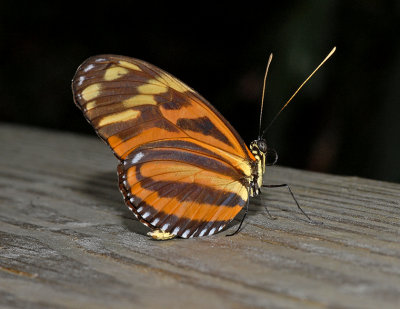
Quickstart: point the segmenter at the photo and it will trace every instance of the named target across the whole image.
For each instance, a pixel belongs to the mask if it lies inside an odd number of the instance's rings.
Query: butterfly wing
[[[234,218],[248,199],[246,180],[251,177],[254,158],[240,137],[228,122],[203,97],[171,75],[152,65],[137,59],[112,55],[102,55],[90,58],[80,66],[73,80],[72,86],[76,105],[82,110],[86,118],[93,126],[98,134],[112,149],[114,154],[122,161],[118,169],[121,190],[128,206],[144,224],[184,237],[207,235],[221,229]]]
[[[237,214],[245,204],[248,198],[247,188],[240,181],[242,174],[223,161],[205,154],[207,150],[203,152],[193,151],[193,145],[179,145],[162,142],[153,142],[132,152],[118,167],[120,189],[123,193],[128,206],[143,223],[153,228],[157,228],[169,233],[183,237],[210,235],[223,229]]]

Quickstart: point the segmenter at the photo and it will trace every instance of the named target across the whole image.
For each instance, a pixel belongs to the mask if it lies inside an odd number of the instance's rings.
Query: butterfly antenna
[[[260,135],[261,131],[262,117],[264,101],[265,94],[266,82],[267,76],[269,69],[269,67],[273,57],[273,56],[272,52],[269,57],[269,58],[266,69],[264,78],[263,87],[262,97],[261,106],[260,116],[259,125],[259,130],[258,139],[262,138],[261,137]]]
[[[261,136],[262,138],[264,135],[268,130],[281,113],[292,100],[299,91],[308,81],[318,70],[333,54],[336,50],[336,47],[334,47],[321,63],[318,66],[308,77],[300,86],[294,93],[290,98],[284,105],[281,109],[275,116],[267,127],[263,132]]]

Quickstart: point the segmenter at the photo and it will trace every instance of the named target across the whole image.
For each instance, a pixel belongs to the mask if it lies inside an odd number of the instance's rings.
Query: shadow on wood
[[[88,197],[94,201],[99,208],[112,208],[121,215],[121,225],[130,231],[142,235],[147,235],[147,232],[151,230],[141,223],[140,223],[129,209],[124,202],[123,197],[118,188],[118,179],[116,172],[104,172],[94,173],[93,175],[89,175],[87,179],[77,186],[81,187],[81,192],[88,195]],[[102,191],[103,187],[116,188],[111,194],[109,189],[105,192]],[[109,200],[113,202],[109,203],[104,203]]]

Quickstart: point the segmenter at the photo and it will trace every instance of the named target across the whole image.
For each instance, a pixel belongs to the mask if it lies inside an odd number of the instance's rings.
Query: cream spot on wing
[[[160,220],[161,219],[157,218],[155,219],[150,223],[155,226]]]
[[[101,127],[110,124],[118,122],[122,122],[131,120],[137,118],[141,113],[140,111],[132,110],[127,110],[125,111],[107,116],[106,116],[100,120],[98,125]]]
[[[79,77],[78,86],[81,86],[83,82],[85,79],[85,77],[83,76],[81,76]]]
[[[122,102],[124,106],[124,107],[129,108],[142,105],[157,105],[157,103],[153,96],[151,95],[136,95]]]
[[[180,229],[180,227],[175,227],[175,228],[172,232],[172,234],[177,235]]]
[[[141,152],[140,152],[136,154],[133,158],[131,162],[133,163],[131,164],[135,164],[141,160],[144,156],[145,155]]]
[[[137,212],[139,212],[140,213],[143,209],[143,207],[139,207],[137,210]]]
[[[183,238],[187,238],[190,232],[190,229],[187,229],[182,235]]]
[[[90,70],[94,68],[94,65],[92,64],[88,65],[84,70],[84,72],[88,72]]]
[[[142,71],[140,67],[135,64],[125,61],[119,61],[119,64],[123,67],[138,71]]]
[[[167,224],[165,224],[160,228],[164,231],[167,230],[170,224],[169,223],[165,223]]]
[[[206,228],[202,230],[199,235],[201,237],[206,233],[207,229],[208,228]]]
[[[212,228],[208,234],[209,235],[211,235],[215,233],[216,228],[214,228],[216,227]]]
[[[119,78],[129,73],[129,69],[128,71],[127,69],[122,67],[117,66],[115,67],[111,67],[105,71],[104,78],[106,81],[111,81]]]
[[[99,83],[95,83],[97,84],[93,84],[85,88],[82,92],[82,96],[84,100],[89,101],[92,99],[97,98],[95,97],[99,96],[101,88],[101,84]]]
[[[143,214],[142,217],[144,219],[145,219],[150,216],[150,212],[147,212]]]

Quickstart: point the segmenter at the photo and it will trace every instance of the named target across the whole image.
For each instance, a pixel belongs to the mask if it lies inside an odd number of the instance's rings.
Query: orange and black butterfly
[[[119,186],[128,207],[141,222],[152,229],[151,236],[157,239],[168,239],[177,236],[185,238],[211,235],[220,231],[226,227],[249,201],[249,197],[259,195],[262,184],[267,147],[264,139],[260,138],[252,142],[249,149],[233,127],[211,104],[195,91],[168,73],[142,60],[116,55],[102,55],[88,58],[78,69],[73,79],[72,86],[75,102],[100,137],[109,145],[120,162],[118,166]]]

